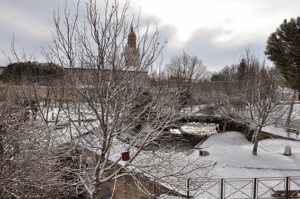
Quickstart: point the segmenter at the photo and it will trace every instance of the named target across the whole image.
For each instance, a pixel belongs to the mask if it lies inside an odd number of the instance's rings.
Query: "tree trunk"
[[[253,150],[252,154],[255,155],[257,155],[257,151],[259,138],[259,134],[262,128],[261,126],[259,127],[258,127],[255,134],[254,135],[254,140],[253,138],[254,143]]]
[[[296,92],[294,92],[292,99],[290,103],[290,105],[288,115],[286,122],[285,127],[287,130],[287,137],[290,137],[290,133],[289,131],[291,119],[291,115],[293,111],[293,108],[296,95]]]
[[[94,191],[92,197],[94,199],[98,199],[98,194],[100,190],[99,191],[100,185],[96,185],[98,184],[94,185],[95,189],[99,190],[98,191]]]
[[[99,181],[100,180],[99,177],[100,170],[99,165],[94,174],[95,179],[94,184],[95,182],[94,186],[94,190],[92,194],[92,199],[98,199],[98,194],[100,191],[100,187],[101,185]]]
[[[222,128],[222,132],[223,134],[226,130],[227,124],[227,119],[224,120],[223,130]]]

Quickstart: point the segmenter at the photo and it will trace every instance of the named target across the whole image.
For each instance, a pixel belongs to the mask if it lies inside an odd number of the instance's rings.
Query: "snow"
[[[209,174],[210,179],[207,182],[207,179],[190,178],[192,183],[191,186],[202,186],[195,189],[198,191],[190,191],[190,195],[197,199],[209,199],[218,197],[219,193],[219,183],[221,178],[226,179],[226,183],[228,182],[226,190],[228,195],[230,192],[238,191],[231,197],[236,198],[244,198],[243,192],[251,196],[252,186],[251,182],[253,178],[269,178],[262,182],[265,183],[269,186],[274,187],[278,190],[284,189],[284,182],[275,186],[278,182],[283,182],[283,177],[290,176],[299,176],[300,168],[300,145],[299,141],[280,139],[269,139],[260,141],[258,147],[258,155],[254,156],[252,153],[253,144],[246,139],[244,135],[239,132],[231,131],[224,133],[216,134],[211,136],[201,145],[201,149],[209,152],[209,156],[202,156],[199,160],[206,161],[217,161],[217,163]],[[272,192],[267,187],[263,186],[258,191],[265,194],[264,196],[269,197]],[[284,156],[283,154],[285,146],[290,146],[292,149],[292,156]],[[180,199],[180,197],[163,195],[159,198],[174,199]],[[199,151],[195,149],[195,152],[190,155],[190,157],[199,157]],[[299,185],[291,185],[291,189],[299,189]],[[230,186],[233,185],[239,189],[241,189],[241,192]],[[294,181],[298,183],[299,179],[296,177]],[[208,194],[206,189],[208,189]],[[214,195],[213,197],[210,193]]]
[[[282,136],[283,137],[287,137],[287,132],[285,128],[281,127],[275,127],[274,125],[270,125],[270,126],[263,127],[262,130],[263,131],[276,135]],[[290,132],[290,134],[289,138],[295,139],[296,140],[300,140],[300,138],[296,133]]]
[[[186,199],[186,197],[172,196],[165,194],[163,194],[159,196],[158,199]]]
[[[180,130],[178,129],[170,129],[170,132],[173,134],[181,134]]]
[[[209,156],[199,156],[199,151],[195,149],[191,155],[187,156],[183,154],[164,154],[161,152],[142,151],[136,159],[134,163],[138,167],[128,166],[127,169],[150,174],[159,177],[162,173],[156,174],[146,169],[145,165],[160,163],[160,158],[168,159],[175,158],[171,161],[173,165],[166,165],[171,170],[166,170],[165,173],[170,173],[181,165],[190,164],[186,169],[190,170],[201,165],[212,165],[216,162],[214,168],[209,172],[208,176],[217,180],[221,178],[250,178],[299,176],[300,170],[300,142],[291,140],[281,139],[269,139],[260,141],[258,147],[258,156],[252,155],[253,144],[246,139],[244,135],[239,132],[233,131],[211,135],[200,147],[201,149],[209,152]],[[111,154],[110,159],[115,161],[119,159],[123,150],[130,146],[114,138],[113,148]],[[286,129],[274,126],[263,127],[262,131],[285,137],[287,136]],[[185,125],[180,128],[187,133],[203,132],[204,127],[195,123]],[[63,142],[70,139],[71,134],[76,135],[76,130],[71,124],[71,129],[67,128],[60,131],[61,136],[56,138]],[[63,111],[59,115],[60,122],[67,122],[70,118],[74,120],[78,119],[77,114],[73,113],[68,117]],[[96,118],[87,110],[82,107],[83,117],[90,119]],[[290,146],[292,150],[292,156],[283,156],[285,146]],[[162,195],[159,199],[180,199],[181,197]],[[290,138],[300,140],[295,133],[290,132]],[[191,174],[184,177],[199,181],[199,178],[193,179],[195,175]],[[86,131],[91,130],[96,130],[91,127],[81,127]],[[178,130],[174,128],[171,132],[177,134],[182,133]],[[59,109],[54,109],[54,113],[55,120]],[[52,118],[52,111],[49,111],[48,116],[50,121]],[[130,152],[131,156],[137,151],[133,148]],[[93,142],[93,137],[86,137],[89,141]],[[127,162],[121,161],[120,164],[123,165]],[[196,198],[206,198],[200,195]],[[215,127],[205,126],[208,128],[217,128]],[[295,110],[300,109],[296,105]],[[184,191],[176,190],[184,194]],[[173,179],[164,179],[167,181]]]
[[[209,124],[203,123],[205,124],[199,123],[194,122],[192,123],[188,123],[185,125],[184,125],[181,127],[180,128],[181,131],[186,133],[200,135],[209,135],[216,134],[217,132],[216,128],[220,129],[218,124],[211,123]]]
[[[259,141],[258,152],[257,156],[252,155],[253,144],[246,139],[244,135],[239,132],[231,131],[224,133],[216,134],[209,137],[200,147],[210,153],[208,156],[203,156],[199,157],[199,151],[197,150],[189,156],[182,155],[178,155],[169,167],[170,168],[169,172],[177,166],[186,162],[190,162],[190,166],[194,167],[202,164],[207,165],[217,162],[213,169],[209,172],[208,177],[212,178],[209,183],[217,182],[222,178],[248,178],[247,180],[254,178],[271,177],[299,176],[300,168],[300,143],[296,141],[281,139],[271,139]],[[144,171],[138,170],[145,164],[153,164],[158,163],[162,153],[155,153],[144,151],[137,157],[135,164],[140,165],[137,167],[127,167],[127,169],[139,171],[144,173]],[[122,143],[115,139],[115,149],[113,159],[120,157],[120,153],[126,144]],[[292,149],[292,156],[284,156],[283,153],[285,146],[290,146]],[[181,199],[181,197],[162,195],[161,194],[160,199]],[[192,174],[185,176],[193,181],[198,181],[201,179]],[[199,194],[196,199],[205,199],[210,198]],[[251,192],[251,186],[244,188],[246,192]],[[175,190],[181,193],[185,195],[185,191],[179,190]],[[122,166],[126,163],[126,162],[121,161]],[[134,151],[130,151],[131,155],[133,155]],[[216,188],[216,194],[218,194],[218,189]]]
[[[187,158],[198,159],[194,164],[201,162],[211,163],[217,161],[217,164],[209,174],[212,178],[243,178],[266,177],[273,177],[294,176],[299,175],[300,167],[300,144],[298,141],[294,141],[281,139],[271,139],[260,141],[259,143],[257,156],[253,156],[252,153],[253,144],[246,139],[244,135],[238,132],[224,132],[226,133],[212,135],[200,146],[211,154],[199,158],[199,152],[197,149],[188,157],[182,154],[180,159],[183,161],[192,161]],[[287,134],[284,128],[272,126],[267,126],[262,129],[263,131],[286,137]],[[117,149],[110,158],[115,159],[119,157],[124,147],[127,148],[127,145],[115,140]],[[196,124],[188,124],[183,126],[182,129],[191,133],[202,128]],[[291,146],[292,150],[292,156],[282,156],[285,146]],[[138,160],[153,158],[151,152],[143,152]],[[66,128],[61,132],[65,135],[59,139],[68,140],[70,128]],[[63,116],[63,112],[60,112],[60,122],[69,120],[67,116]],[[79,117],[74,112],[70,117],[75,120]],[[300,139],[296,137],[296,134],[291,132],[290,137],[294,139]],[[72,126],[71,130],[75,136],[77,131]],[[174,128],[172,133],[180,133],[180,131]],[[48,116],[49,120],[52,116],[52,111],[49,111]],[[54,108],[55,118],[59,110]],[[86,110],[82,111],[86,113],[90,112]],[[84,127],[86,131],[90,128]],[[92,118],[92,116],[87,118]]]
[[[258,149],[258,156],[253,156],[252,153],[253,144],[246,139],[244,135],[238,132],[224,132],[226,133],[212,135],[200,146],[210,153],[210,155],[201,157],[201,161],[213,162],[217,160],[217,164],[210,175],[215,178],[235,177],[240,178],[250,177],[250,178],[263,176],[268,177],[291,175],[300,171],[300,161],[299,157],[300,151],[300,143],[296,141],[285,140],[281,139],[271,139],[260,141]],[[286,129],[273,126],[267,126],[261,130],[286,137]],[[198,124],[189,124],[182,127],[182,128],[190,133],[200,127]],[[292,146],[292,156],[282,156],[285,146]],[[199,153],[196,149],[195,151],[190,157],[199,158]],[[66,116],[61,116],[64,114],[60,114],[61,120],[68,120]],[[296,133],[290,133],[291,137],[292,138],[296,139]],[[75,114],[70,117],[77,120],[77,115]],[[59,109],[54,109],[55,117]],[[50,110],[48,117],[51,118],[52,114]],[[172,133],[179,133],[179,132],[174,129]],[[86,109],[84,112],[89,113]],[[76,130],[72,128],[72,132]],[[67,128],[66,131],[70,131]]]
[[[218,124],[210,123],[209,124],[205,123],[191,122],[193,123],[188,123],[180,127],[180,129],[170,129],[170,132],[174,134],[179,134],[184,133],[198,135],[210,135],[218,133],[216,129],[219,129],[219,125]]]
[[[226,132],[224,133],[210,136],[201,146],[204,150],[208,151],[210,155],[201,157],[204,160],[216,160],[217,164],[214,169],[210,172],[210,176],[214,178],[243,178],[266,177],[276,177],[295,176],[299,175],[300,167],[300,143],[296,141],[281,139],[269,139],[260,141],[258,147],[258,155],[256,156],[252,155],[253,144],[246,139],[244,135],[238,132]],[[292,156],[284,156],[283,154],[285,146],[291,146],[292,150]],[[199,151],[195,151],[191,156],[195,157],[199,155]]]

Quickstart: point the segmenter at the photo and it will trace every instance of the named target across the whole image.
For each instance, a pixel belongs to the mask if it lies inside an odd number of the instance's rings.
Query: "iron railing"
[[[275,199],[300,199],[300,177],[280,177],[276,178],[237,178],[215,179],[204,180],[194,179],[187,179],[187,193],[186,195],[188,199],[196,198],[207,199]]]

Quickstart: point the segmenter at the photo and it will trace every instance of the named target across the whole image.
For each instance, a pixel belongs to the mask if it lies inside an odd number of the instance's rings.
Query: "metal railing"
[[[188,179],[187,182],[187,195],[186,193],[188,199],[198,198],[205,199],[275,199],[293,199],[300,198],[300,177],[278,177],[276,178],[234,178],[218,179],[200,180]]]

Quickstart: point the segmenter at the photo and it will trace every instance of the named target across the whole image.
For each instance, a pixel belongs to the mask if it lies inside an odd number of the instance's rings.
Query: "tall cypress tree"
[[[300,16],[296,19],[292,18],[289,22],[285,19],[278,29],[273,33],[269,36],[265,53],[269,60],[273,61],[277,69],[284,79],[284,83],[290,88],[296,90],[300,93]]]

